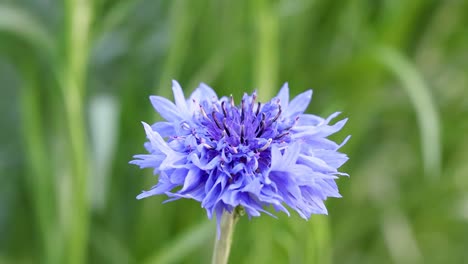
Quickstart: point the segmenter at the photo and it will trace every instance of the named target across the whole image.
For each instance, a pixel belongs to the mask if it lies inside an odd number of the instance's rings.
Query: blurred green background
[[[315,91],[309,112],[326,116],[337,110],[350,119],[344,129],[332,138],[340,142],[349,133],[353,137],[342,150],[351,158],[342,169],[352,176],[338,181],[343,198],[328,200],[329,216],[314,216],[306,222],[295,214],[291,217],[279,214],[277,219],[266,216],[249,220],[243,217],[237,226],[230,261],[237,263],[468,263],[468,42],[468,1],[404,0],[342,0],[223,1],[83,0],[0,0],[0,263],[209,263],[215,234],[215,220],[209,221],[197,202],[185,200],[162,205],[163,196],[137,201],[134,196],[156,183],[157,177],[128,164],[133,154],[142,153],[145,136],[140,121],[154,122],[160,119],[151,106],[148,96],[154,94],[170,97],[171,78],[178,80],[189,94],[203,80],[221,95],[233,94],[236,99],[257,87],[262,100],[272,97],[287,80],[293,96],[310,87]]]

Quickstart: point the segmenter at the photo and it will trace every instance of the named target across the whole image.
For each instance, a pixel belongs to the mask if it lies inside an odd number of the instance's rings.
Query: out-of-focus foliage
[[[215,227],[195,201],[179,201],[162,205],[163,196],[137,201],[135,196],[156,182],[150,171],[144,172],[127,164],[133,153],[142,153],[144,133],[139,121],[155,122],[158,118],[147,99],[150,94],[170,96],[171,79],[178,79],[188,94],[202,81],[214,87],[219,94],[233,94],[236,99],[257,87],[263,100],[275,94],[283,82],[288,81],[294,95],[310,87],[315,94],[309,112],[324,115],[340,110],[350,119],[344,130],[333,138],[339,141],[351,133],[351,141],[342,149],[351,159],[342,169],[352,176],[338,180],[344,198],[327,201],[329,216],[314,216],[307,222],[295,215],[291,217],[241,219],[235,234],[230,263],[466,263],[468,259],[468,43],[468,1],[345,0],[221,1],[84,0],[80,1],[2,0],[0,6],[0,263],[206,263],[210,260]]]

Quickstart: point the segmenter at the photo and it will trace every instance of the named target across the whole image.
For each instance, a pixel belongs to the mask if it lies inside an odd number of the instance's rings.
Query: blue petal
[[[301,114],[306,110],[311,100],[312,96],[312,90],[309,90],[305,92],[298,95],[291,101],[286,109],[287,116],[291,117],[296,115]]]
[[[185,153],[179,153],[175,152],[172,148],[170,148],[160,135],[155,131],[153,131],[151,127],[147,123],[142,122],[144,126],[147,136],[151,143],[151,147],[155,153],[163,153],[167,156],[165,158],[157,169],[162,170],[173,168],[182,168],[186,165],[180,164],[176,164],[181,160],[185,158]]]
[[[202,179],[204,180],[206,180],[201,177],[200,172],[198,169],[190,169],[186,174],[182,189],[178,192],[183,193],[185,193],[190,191],[196,187],[200,185]]]
[[[141,123],[143,124],[148,140],[150,141],[152,149],[155,150],[159,150],[166,155],[174,151],[168,147],[166,143],[161,136],[157,132],[152,130],[152,129],[147,123],[143,122]]]
[[[276,97],[280,99],[281,106],[286,109],[288,107],[289,101],[289,89],[287,81],[286,83],[284,83],[282,87],[278,93]]]
[[[322,179],[324,180],[317,181],[317,183],[320,187],[321,191],[329,197],[333,197],[338,198],[343,197],[339,194],[338,189],[338,188],[335,181],[334,180],[326,179]]]
[[[177,108],[185,114],[189,113],[188,112],[186,101],[184,96],[183,91],[180,85],[177,81],[173,80],[172,83],[173,84],[172,88],[175,101]]]
[[[208,162],[204,163],[200,160],[196,153],[192,153],[188,158],[194,165],[203,170],[210,170],[216,167],[220,161],[221,160],[219,156],[214,157],[213,159]]]
[[[205,208],[213,207],[215,203],[216,204],[219,199],[221,199],[226,183],[226,178],[224,177],[218,177],[215,184],[214,185],[211,189],[206,195],[206,196],[203,200],[201,206]]]
[[[323,128],[319,135],[323,137],[327,137],[341,130],[347,122],[348,120],[348,118],[342,119],[344,120],[339,121],[333,125],[329,126],[328,125]]]
[[[329,165],[324,161],[316,157],[308,156],[304,155],[300,155],[299,160],[302,164],[306,165],[313,169],[315,171],[327,173],[335,173],[337,170],[333,167]]]
[[[327,118],[325,122],[328,123],[333,119],[342,113],[340,112],[336,112],[332,114],[328,117]]]
[[[176,193],[165,193],[170,197],[172,197],[173,198],[169,201],[176,200],[182,198],[193,199],[199,202],[201,202],[205,196],[205,194],[202,183],[200,183],[200,184],[191,189],[189,192],[182,192],[180,191]]]
[[[285,151],[285,152],[283,156],[283,160],[282,162],[284,167],[292,167],[296,162],[300,152],[300,144],[296,143],[293,143],[288,146],[288,147]]]
[[[274,171],[288,171],[296,162],[300,152],[300,145],[296,143],[293,143],[287,147],[284,151],[284,154],[282,155],[277,145],[276,144],[271,147],[271,154],[272,158],[271,163],[271,170]]]
[[[292,197],[296,199],[300,199],[302,195],[298,186],[294,180],[291,176],[289,172],[283,172],[273,171],[271,172],[270,173],[270,179],[275,182],[278,187],[280,192],[283,192],[283,197],[286,201],[288,197]]]
[[[282,158],[281,152],[276,144],[273,144],[271,147],[271,169],[275,169],[281,166],[281,162]]]
[[[174,104],[170,101],[163,97],[157,96],[150,96],[150,100],[154,108],[162,117],[168,121],[173,122],[177,121],[182,119],[180,112]]]
[[[187,194],[186,195],[187,198],[190,198],[196,200],[196,201],[201,202],[204,198],[206,194],[204,191],[203,184],[201,183],[193,189]]]
[[[351,135],[348,135],[338,147],[337,149],[338,149],[345,145],[351,137]]]
[[[296,210],[301,217],[307,219],[307,216],[300,208],[304,207],[302,194],[300,188],[288,172],[282,172],[272,171],[269,176],[272,181],[275,182],[278,187],[278,192],[282,197],[287,205],[292,208]]]
[[[259,196],[261,191],[262,185],[260,182],[259,178],[255,178],[255,179],[245,186],[242,190],[244,192],[248,192],[256,196]]]
[[[137,165],[141,168],[158,168],[163,160],[165,159],[165,155],[144,154],[143,154],[139,155],[135,155],[134,158],[136,159],[129,162],[131,164]]]
[[[173,124],[169,122],[155,122],[151,127],[154,131],[158,132],[162,137],[167,137],[175,135],[175,130]]]
[[[305,165],[299,164],[295,164],[290,170],[291,175],[294,175],[294,178],[297,185],[302,186],[307,185],[311,185],[315,183],[315,180],[313,176],[314,175],[314,171],[309,167]]]
[[[326,160],[329,165],[333,167],[338,168],[342,166],[348,159],[347,155],[342,153],[337,152],[332,150],[316,150],[315,152],[314,150],[314,155],[318,158],[323,159],[321,160]]]
[[[215,92],[212,88],[207,85],[203,83],[201,83],[197,89],[193,92],[190,98],[192,100],[196,100],[197,103],[200,103],[204,101],[212,102],[218,100],[217,96]]]
[[[313,137],[327,137],[341,130],[346,123],[348,119],[346,118],[330,126],[330,125],[325,124],[318,126],[298,126],[293,129],[296,133],[294,134],[294,138]]]
[[[305,143],[302,145],[304,148],[316,149],[320,149],[337,150],[340,146],[333,141],[326,138],[315,137],[311,136],[312,137],[303,137],[298,139],[298,141]],[[296,139],[295,135],[293,135],[293,138]]]
[[[169,178],[170,182],[174,184],[180,185],[184,183],[185,180],[187,175],[190,171],[191,170],[183,169],[177,169],[173,171]]]
[[[300,126],[316,126],[323,122],[326,120],[321,117],[315,115],[309,114],[303,114],[301,115],[300,116],[297,125]]]
[[[322,198],[320,194],[316,191],[309,187],[301,187],[301,191],[304,196],[305,199],[311,207],[311,212],[317,214],[328,214],[328,212],[325,206]]]
[[[176,186],[175,184],[163,182],[159,182],[157,185],[153,186],[153,188],[152,189],[148,191],[143,191],[139,196],[138,194],[137,199],[142,199],[150,196],[162,194],[171,190]]]

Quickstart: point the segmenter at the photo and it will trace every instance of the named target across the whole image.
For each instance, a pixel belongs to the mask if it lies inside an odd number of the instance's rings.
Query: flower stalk
[[[222,216],[221,225],[221,230],[215,242],[213,254],[212,259],[212,264],[227,264],[229,256],[235,225],[237,222],[239,217],[239,213],[235,210],[231,213],[225,211]]]

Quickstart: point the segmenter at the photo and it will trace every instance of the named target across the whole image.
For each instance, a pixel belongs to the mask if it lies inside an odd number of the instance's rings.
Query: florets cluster
[[[326,137],[340,130],[346,122],[346,118],[330,126],[329,122],[339,114],[335,113],[326,119],[317,116],[304,113],[311,99],[312,91],[307,91],[299,95],[290,102],[288,84],[284,85],[276,97],[265,103],[258,102],[256,93],[249,95],[245,94],[239,104],[236,104],[232,96],[219,99],[213,89],[202,83],[186,101],[180,85],[174,81],[173,86],[175,104],[165,98],[157,96],[150,96],[153,106],[166,121],[160,122],[150,125],[143,123],[148,140],[145,144],[148,154],[136,155],[131,163],[138,165],[142,168],[152,168],[159,177],[157,184],[137,197],[139,199],[154,195],[165,194],[170,197],[169,201],[184,198],[195,199],[206,209],[209,218],[216,214],[218,222],[223,211],[231,212],[237,207],[241,206],[249,217],[259,216],[261,212],[271,214],[266,209],[270,206],[289,215],[286,206],[298,212],[301,217],[307,219],[313,214],[327,214],[324,202],[328,197],[340,197],[335,180],[339,175],[347,175],[336,170],[349,158],[337,150],[347,141],[348,137],[339,145]]]

